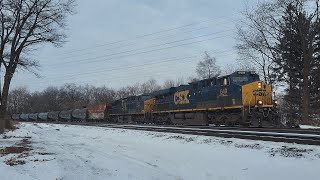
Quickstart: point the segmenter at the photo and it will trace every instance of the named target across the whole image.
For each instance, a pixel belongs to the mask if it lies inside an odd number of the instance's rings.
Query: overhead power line
[[[106,78],[104,79],[100,79],[97,81],[108,82],[117,82],[126,80],[130,80],[133,83],[139,83],[138,81],[142,79],[141,74],[127,75],[129,74],[122,73],[123,76],[120,77],[116,75],[114,76],[106,76]],[[175,69],[171,69],[169,70],[162,70],[161,72],[153,73],[151,74],[153,75],[149,75],[147,71],[143,74],[144,79],[156,78],[157,82],[159,79],[156,77],[160,76],[162,77],[169,73],[178,71]],[[75,80],[73,79],[75,78],[68,78],[66,79],[61,80],[61,82],[68,83],[67,81],[72,80],[74,80],[75,81],[70,82],[70,83],[79,82],[87,84],[91,84],[85,81],[81,82],[81,79],[79,79]],[[188,60],[183,62],[191,62],[195,60],[196,59],[192,59]],[[181,70],[186,69],[184,68],[190,66],[193,64],[187,64],[183,69],[179,69]],[[234,55],[232,54],[226,54],[218,57],[230,56],[228,55]],[[166,79],[172,78],[172,74],[171,76],[167,76]],[[39,86],[41,87],[45,87],[48,85],[42,85],[44,86]],[[174,78],[179,78],[179,76],[175,76]],[[91,82],[96,80],[90,80]],[[151,70],[151,71],[153,70],[149,69],[147,70]],[[102,73],[105,74],[107,73]],[[89,76],[84,76],[87,77]],[[101,74],[100,72],[99,74]],[[91,74],[90,76],[92,76]],[[36,81],[35,83],[37,83]]]
[[[113,59],[117,59],[121,58],[126,57],[143,54],[149,53],[157,51],[165,50],[189,45],[203,42],[207,41],[221,38],[226,37],[230,37],[229,35],[225,35],[225,36],[214,37],[206,39],[190,42],[182,44],[174,45],[171,46],[154,49],[149,50],[145,51],[135,52],[133,51],[138,51],[136,50],[132,50],[124,52],[111,54],[104,55],[91,58],[88,58],[79,60],[64,62],[55,65],[50,66],[50,69],[57,66],[58,65],[62,65],[64,66],[68,64],[78,64],[76,65],[82,64],[86,64],[91,63],[105,61],[103,62],[109,61]],[[145,49],[146,48],[142,48],[138,50],[141,50]],[[191,39],[196,39],[194,38],[189,38],[188,40]],[[129,52],[133,52],[133,53],[126,54]],[[116,55],[121,55],[122,56],[114,56]],[[183,42],[182,40],[179,42]],[[213,34],[214,33],[210,34],[213,35]],[[187,40],[183,40],[186,41],[188,41]],[[123,55],[120,54],[125,54]]]
[[[58,77],[56,76],[52,79],[53,78],[50,79],[46,78],[46,80],[35,81],[35,83],[39,83],[49,81],[47,80],[56,81],[62,81],[71,80],[75,78],[85,77],[90,76],[97,74],[104,74],[109,73],[109,72],[123,69],[127,69],[142,68],[146,66],[154,65],[159,64],[171,62],[189,59],[191,59],[192,60],[184,61],[183,61],[184,63],[194,61],[194,58],[199,58],[203,55],[193,55],[195,56],[190,56],[179,58],[171,58],[166,60],[148,63],[145,63],[133,66],[117,67],[119,68],[103,69],[97,70],[97,69],[92,72],[80,73],[73,74],[69,74]],[[218,56],[214,56],[217,57],[222,57],[228,55],[232,55],[230,54],[224,54],[226,55]],[[113,75],[118,75],[115,73],[113,73]],[[113,78],[113,80],[118,80],[115,78]],[[226,51],[220,51],[223,52],[228,52]],[[124,74],[122,73],[117,73],[120,74]],[[132,76],[129,77],[132,78]]]
[[[136,42],[132,42],[132,43],[125,44],[121,44],[117,46],[115,46],[108,48],[101,49],[98,51],[108,51],[116,49],[120,49],[122,48],[131,46],[137,44]],[[72,55],[64,57],[61,58],[67,59],[84,56],[87,55],[93,54],[93,52],[98,50],[99,49],[94,49],[94,50],[90,52],[90,49],[89,52],[79,53]],[[160,39],[162,39],[177,36],[176,34],[172,34],[170,35],[162,36],[150,39],[144,40],[144,42],[148,42]],[[189,33],[209,28],[209,26],[205,26],[207,27],[202,27],[200,28],[187,31],[184,31],[184,33]],[[43,58],[45,58],[44,56]]]
[[[119,40],[111,42],[98,45],[96,45],[84,48],[77,49],[71,50],[67,52],[63,53],[61,53],[61,55],[66,54],[70,54],[76,52],[84,51],[100,47],[116,44],[123,42],[129,41],[132,40],[146,37],[158,34],[175,30],[191,26],[196,24],[200,24],[206,22],[212,21],[218,19],[228,19],[229,18],[224,17],[216,17],[218,18],[214,18],[201,21],[197,22],[190,23],[175,27],[171,28],[169,28],[154,32],[150,33],[142,34],[143,35],[138,35],[134,37],[121,40]],[[234,20],[230,20],[230,17],[229,20],[232,21]]]

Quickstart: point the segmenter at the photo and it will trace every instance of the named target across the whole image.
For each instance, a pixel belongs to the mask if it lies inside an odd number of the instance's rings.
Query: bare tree
[[[315,60],[316,49],[314,44],[319,33],[319,0],[274,0],[260,3],[258,6],[251,10],[247,8],[244,13],[245,19],[241,23],[238,29],[238,36],[239,43],[237,46],[239,53],[243,59],[249,60],[257,66],[263,75],[265,81],[272,85],[277,80],[291,82],[291,79],[296,79],[291,75],[299,74],[296,76],[301,76],[299,81],[303,84],[297,89],[302,96],[301,104],[302,110],[302,120],[306,123],[309,119],[310,100],[312,71],[314,71],[314,64],[317,63]],[[295,68],[287,68],[286,72],[282,72],[285,63],[284,60],[284,55],[295,51],[302,54],[298,57],[302,61]],[[286,27],[291,32],[296,33],[298,43],[293,44],[293,38],[288,38],[287,43],[293,46],[283,51],[280,47],[284,41],[284,37],[289,36],[288,31],[285,31]],[[290,6],[294,7],[293,14],[294,18],[287,24],[284,16]],[[293,72],[290,76],[288,72]],[[281,79],[275,75],[280,75]],[[293,95],[298,95],[296,91]],[[292,57],[290,57],[289,60],[292,61]]]
[[[116,93],[116,99],[120,99],[125,98],[129,96],[130,96],[130,94],[127,88],[125,87],[121,87],[123,88],[118,89]]]
[[[140,88],[140,84],[139,83],[135,83],[135,84],[131,86],[127,86],[127,89],[130,97],[131,96],[139,95],[141,90]]]
[[[78,87],[80,88],[81,94],[83,94],[82,98],[83,104],[92,104],[95,99],[94,95],[93,95],[95,91],[94,92],[95,88],[95,87],[91,85],[86,84],[86,85]]]
[[[185,81],[183,77],[179,77],[179,79],[178,77],[175,83],[176,86],[179,86],[184,84],[185,82]]]
[[[187,79],[189,83],[195,82],[200,80],[199,79],[195,77],[191,76],[189,77],[187,78],[189,79]]]
[[[8,100],[8,111],[11,113],[17,113],[26,112],[27,110],[29,100],[30,102],[31,95],[29,91],[26,87],[19,87],[14,89],[9,93]]]
[[[7,105],[8,94],[11,80],[17,68],[24,68],[29,70],[38,65],[37,61],[31,60],[27,53],[33,50],[41,44],[49,43],[58,46],[62,44],[65,37],[65,35],[62,30],[66,27],[66,18],[73,10],[75,4],[75,0],[0,0],[0,21],[1,25],[0,30],[0,70],[3,66],[5,70],[2,90],[0,94],[1,99],[0,116],[0,120],[2,124],[5,118]]]
[[[90,104],[97,104],[110,103],[115,100],[116,96],[116,91],[112,89],[108,88],[104,86],[96,88],[94,88],[92,90],[92,96],[94,100],[90,102],[92,103]]]
[[[154,79],[149,79],[149,80],[141,85],[141,93],[150,93],[161,89],[161,88],[160,84],[159,86],[156,80]]]
[[[168,79],[163,83],[162,88],[163,89],[165,89],[173,87],[177,87],[184,84],[185,82],[183,77],[180,77],[176,79],[176,81],[169,79]]]
[[[233,63],[227,64],[224,66],[223,66],[221,75],[227,75],[232,73],[236,71],[255,71],[255,68],[254,67],[249,64],[251,63],[245,63],[242,61],[241,61],[237,63]]]
[[[175,84],[174,80],[171,80],[169,79],[165,81],[162,87],[164,89],[170,88],[175,86]]]
[[[63,107],[63,109],[72,109],[77,108],[82,106],[86,106],[85,102],[82,101],[83,94],[81,92],[78,86],[74,84],[67,84],[59,90],[61,91],[60,96]]]
[[[270,84],[274,82],[272,71],[274,65],[273,61],[278,58],[278,54],[277,49],[274,48],[277,43],[279,42],[281,33],[279,27],[280,26],[279,21],[281,17],[281,10],[285,5],[285,1],[281,0],[276,0],[276,2],[263,2],[256,7],[253,8],[247,7],[243,13],[244,19],[238,24],[240,24],[237,29],[238,31],[237,39],[239,43],[236,46],[241,59],[246,63],[252,63],[258,68],[257,70],[263,75],[264,81]]]
[[[60,103],[61,99],[60,96],[60,92],[58,88],[56,87],[49,87],[45,89],[41,94],[43,101],[44,104],[41,104],[41,102],[36,103],[41,105],[40,106],[44,108],[44,111],[55,111],[60,110],[61,105]],[[40,110],[39,109],[35,109],[35,111],[40,112]]]
[[[212,57],[206,52],[205,53],[203,61],[199,61],[196,68],[196,71],[199,77],[200,78],[204,79],[208,78],[215,77],[219,76],[221,72],[220,69],[221,68],[217,65],[216,64],[216,58]]]

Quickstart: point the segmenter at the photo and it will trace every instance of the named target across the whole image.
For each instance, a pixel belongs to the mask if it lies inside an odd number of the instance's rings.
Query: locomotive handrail
[[[242,110],[243,116],[244,118],[245,113],[244,109],[245,107],[245,103],[248,96],[248,93],[246,93],[244,99],[242,106]]]
[[[246,98],[247,96],[246,97],[245,95],[244,100],[242,103],[242,115],[244,118],[245,112],[244,111]]]
[[[249,106],[249,110],[248,108],[250,114],[251,110],[251,104],[252,96],[249,96],[251,94],[247,92],[245,95],[244,102],[243,101],[243,106],[245,106],[245,103],[248,97],[249,98],[250,97],[250,100],[248,102]]]

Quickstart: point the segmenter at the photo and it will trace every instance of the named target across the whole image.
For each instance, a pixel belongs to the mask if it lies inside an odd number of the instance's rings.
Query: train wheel
[[[228,121],[229,118],[225,115],[223,115],[219,118],[219,122],[223,125],[227,125]]]
[[[260,114],[260,113],[253,110],[251,113],[251,124],[255,127],[262,127],[262,114]]]
[[[260,127],[262,127],[262,118],[260,116],[258,119],[258,127],[262,128]]]

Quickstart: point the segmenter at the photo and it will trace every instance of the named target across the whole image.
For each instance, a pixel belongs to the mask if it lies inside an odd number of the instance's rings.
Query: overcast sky
[[[212,56],[216,57],[219,65],[223,67],[236,62],[237,56],[234,46],[236,42],[235,37],[236,24],[240,17],[240,13],[244,8],[246,3],[254,0],[131,0],[78,0],[75,15],[69,17],[69,23],[67,31],[68,38],[63,47],[59,48],[44,46],[35,53],[35,58],[40,61],[41,67],[38,72],[42,77],[37,79],[31,72],[19,71],[13,79],[13,88],[19,86],[27,86],[31,91],[42,90],[49,86],[60,86],[66,83],[87,84],[117,88],[154,78],[160,83],[168,79],[188,78],[195,75],[195,68],[197,63],[202,57],[204,51],[208,51]]]

